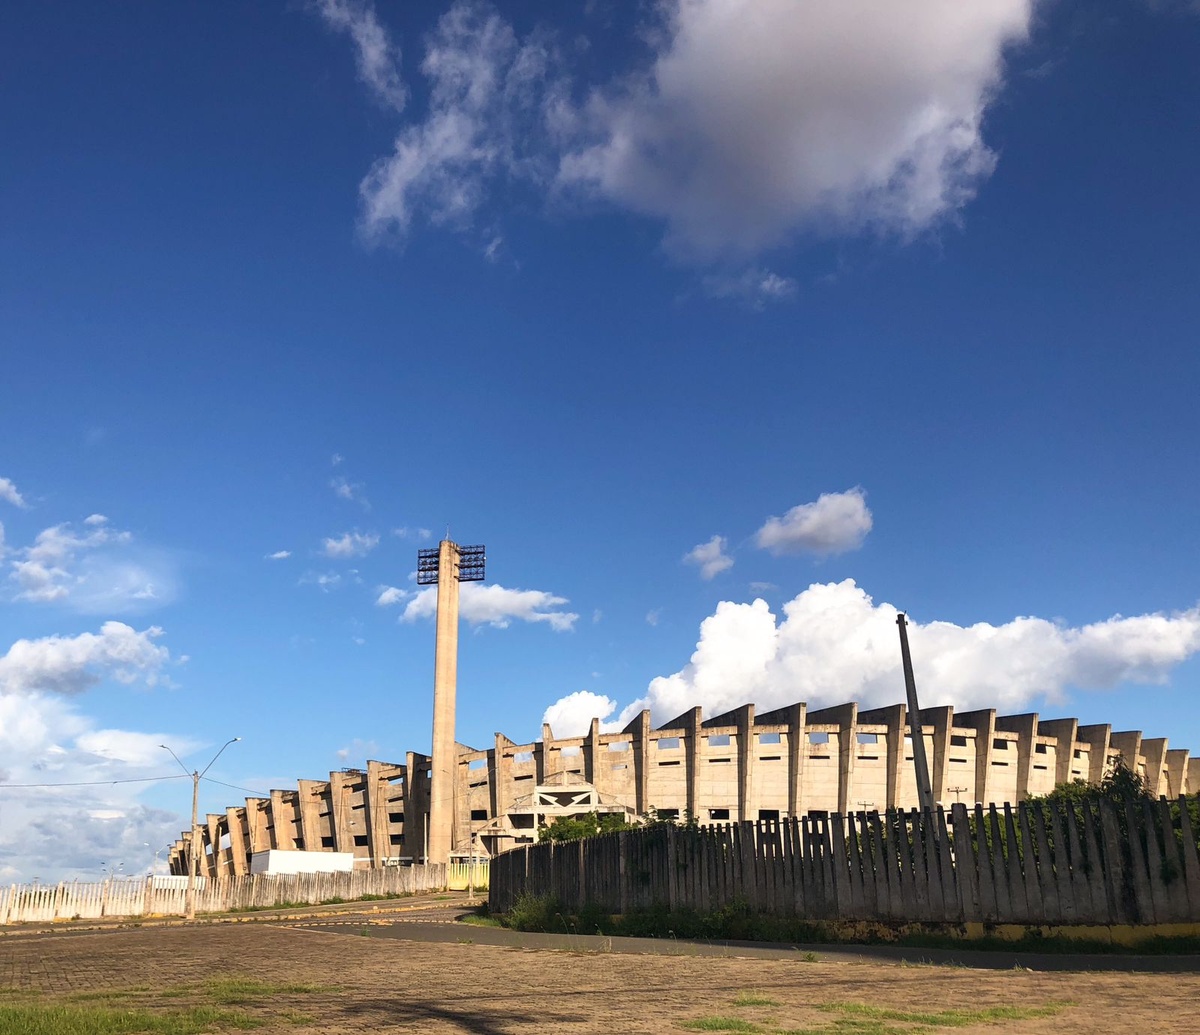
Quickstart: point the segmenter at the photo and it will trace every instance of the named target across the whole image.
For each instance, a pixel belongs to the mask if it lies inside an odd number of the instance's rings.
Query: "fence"
[[[815,920],[886,920],[896,922],[1067,924],[1158,923],[1200,921],[1200,863],[1195,830],[1196,797],[1173,802],[1092,803],[1064,809],[1040,805],[967,810],[962,804],[943,810],[819,816],[697,827],[658,825],[567,843],[542,842],[492,858],[489,908],[500,913],[511,908],[522,893],[549,894],[571,912],[588,905],[614,914],[661,906],[710,912],[738,902],[767,914]]]
[[[446,864],[342,872],[287,875],[249,875],[197,882],[196,912],[216,912],[325,902],[335,898],[351,902],[369,896],[389,896],[445,890],[458,876],[466,888],[466,874],[448,876]],[[0,924],[79,918],[126,917],[149,915],[185,915],[186,887],[182,880],[165,887],[150,877],[141,879],[121,878],[89,883],[73,882],[54,885],[14,885],[0,889]],[[487,885],[487,866],[477,863],[475,876]]]

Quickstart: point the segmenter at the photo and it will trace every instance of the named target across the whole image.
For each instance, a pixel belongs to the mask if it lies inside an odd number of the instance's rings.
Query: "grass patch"
[[[330,987],[304,983],[276,983],[260,981],[252,978],[236,977],[225,977],[211,979],[201,984],[195,991],[206,998],[221,1005],[246,1005],[262,999],[282,995],[303,995],[330,991]]]
[[[880,1025],[887,1021],[897,1021],[912,1025],[939,1028],[956,1028],[985,1023],[1046,1017],[1056,1015],[1066,1004],[1056,1003],[1039,1006],[1015,1006],[1009,1005],[971,1009],[951,1009],[936,1011],[907,1011],[854,1003],[823,1004],[818,1008],[824,1012],[840,1014],[848,1020],[873,1022]]]
[[[76,1005],[75,1004],[0,1004],[0,1035],[144,1035],[199,1035],[218,1026],[226,1029],[245,1030],[263,1026],[265,1022],[240,1012],[204,1006],[158,1013],[142,1009]]]
[[[719,1031],[753,1033],[763,1030],[758,1026],[742,1019],[730,1017],[711,1016],[683,1022],[681,1026],[687,1029],[702,1031]]]
[[[759,993],[749,992],[738,993],[732,1004],[738,1007],[746,1007],[761,1006],[774,1007],[780,1005],[777,1001]]]

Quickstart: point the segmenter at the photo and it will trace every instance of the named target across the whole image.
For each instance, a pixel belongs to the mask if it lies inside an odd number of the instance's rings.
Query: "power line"
[[[245,791],[256,797],[265,798],[270,798],[270,792],[264,792],[220,781],[213,778],[205,777],[201,777],[202,780],[216,784],[225,787]]]
[[[0,791],[7,789],[39,789],[59,787],[104,786],[118,784],[141,783],[157,782],[184,778],[190,774],[166,775],[165,776],[141,778],[131,778],[108,780],[84,781],[57,783],[42,783],[16,784],[0,782]]]

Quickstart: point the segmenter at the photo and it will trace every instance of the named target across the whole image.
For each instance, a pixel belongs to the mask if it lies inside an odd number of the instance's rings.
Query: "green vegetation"
[[[681,1026],[691,1030],[753,1033],[763,1031],[759,1026],[738,1018],[713,1016],[682,1022]]]
[[[51,1003],[0,1004],[0,1035],[142,1035],[198,1035],[219,1026],[226,1029],[244,1030],[262,1026],[265,1022],[241,1012],[206,1006],[199,1006],[160,1012],[139,1008]]]
[[[572,817],[558,817],[540,832],[540,839],[559,842],[570,841],[631,828],[635,825],[628,822],[623,813],[611,813],[601,814],[594,811],[582,816]]]
[[[278,1020],[298,1024],[311,1022],[312,1017],[294,1009],[294,997],[330,991],[331,987],[295,982],[269,982],[242,976],[219,976],[200,983],[153,990],[146,986],[76,993],[64,1001],[49,1001],[36,993],[13,989],[0,989],[0,1035],[190,1035],[217,1031],[250,1030]],[[229,1007],[254,1007],[254,1013]],[[180,1000],[193,1000],[190,1004],[174,1005]],[[286,1007],[277,997],[287,996]]]
[[[744,941],[783,944],[891,944],[919,948],[1052,953],[1143,954],[1164,955],[1200,952],[1200,937],[1189,935],[1149,938],[1129,947],[1098,940],[1043,935],[1035,929],[1017,941],[990,936],[968,940],[957,936],[952,924],[911,924],[895,934],[882,925],[865,932],[859,926],[801,920],[758,913],[741,901],[706,914],[688,909],[670,910],[665,906],[634,910],[616,917],[594,908],[570,914],[552,896],[522,894],[509,914],[470,922],[502,925],[520,931],[590,935],[683,939],[703,941]],[[808,962],[817,962],[817,954],[808,951],[801,958]]]
[[[1066,1004],[1057,1003],[1030,1007],[1009,1005],[974,1009],[950,1009],[938,1011],[905,1011],[852,1003],[823,1004],[820,1008],[823,1012],[841,1014],[849,1018],[877,1021],[898,1021],[920,1026],[938,1028],[955,1028],[984,1023],[993,1023],[1006,1020],[1020,1020],[1056,1015]]]

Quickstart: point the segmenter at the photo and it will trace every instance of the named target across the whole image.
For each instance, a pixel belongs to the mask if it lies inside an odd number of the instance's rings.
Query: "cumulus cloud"
[[[403,110],[407,99],[407,91],[400,74],[401,53],[377,18],[373,6],[365,0],[317,0],[316,7],[329,26],[335,30],[349,35],[354,45],[359,77],[382,104],[398,112]],[[335,454],[335,464],[341,459]]]
[[[707,259],[727,253],[749,255],[784,241],[794,230],[812,228],[854,232],[870,226],[911,234],[965,205],[995,162],[980,134],[984,111],[1001,84],[1005,47],[1027,37],[1031,0],[935,0],[917,5],[878,4],[872,0],[847,0],[834,4],[804,4],[786,0],[680,0],[662,6],[667,20],[651,67],[643,74],[594,92],[588,112],[599,141],[565,155],[561,174],[626,207],[666,222],[666,246],[677,254]]]
[[[101,867],[124,863],[123,871],[130,874],[150,870],[154,850],[170,843],[187,821],[182,814],[148,806],[137,800],[146,784],[117,784],[112,781],[164,776],[174,764],[158,744],[167,743],[183,757],[200,746],[177,735],[99,728],[92,718],[80,712],[74,700],[56,694],[30,693],[0,694],[0,755],[6,763],[0,778],[0,802],[5,820],[0,826],[0,881],[99,879]],[[179,780],[179,805],[187,803],[186,780]],[[90,784],[88,786],[19,787],[15,784]],[[165,854],[160,857],[160,869],[165,872]]]
[[[511,589],[495,584],[463,583],[460,590],[460,616],[473,625],[487,624],[497,628],[506,628],[515,620],[532,623],[546,623],[556,631],[567,631],[572,629],[579,616],[561,609],[569,600],[544,591]],[[431,586],[417,592],[407,604],[401,617],[405,622],[436,616],[436,587]]]
[[[0,499],[9,503],[19,508],[25,508],[27,504],[24,497],[11,480],[5,477],[0,477]]]
[[[725,552],[727,544],[726,538],[715,534],[709,541],[696,546],[683,557],[684,562],[698,566],[703,579],[710,580],[716,575],[733,567],[735,561]]]
[[[162,628],[153,626],[139,632],[119,621],[108,621],[102,625],[99,633],[83,633],[73,637],[56,635],[33,640],[18,639],[0,660],[0,693],[9,694],[39,691],[71,695],[79,693],[109,677],[125,684],[141,682],[150,687],[168,681],[162,672],[170,660],[168,649],[155,643],[162,635]]]
[[[82,531],[68,522],[50,527],[39,533],[31,546],[13,551],[8,580],[16,587],[15,599],[42,604],[57,603],[84,614],[138,613],[169,602],[179,594],[175,560],[165,551],[133,542],[131,533],[112,528],[104,516],[95,513],[84,520]]]
[[[803,700],[815,707],[856,700],[866,707],[902,702],[904,693],[894,605],[876,602],[851,579],[838,583],[814,584],[784,605],[779,618],[761,598],[750,603],[722,602],[701,625],[698,643],[689,663],[671,675],[653,679],[644,697],[625,708],[617,722],[625,722],[643,707],[650,707],[657,721],[664,721],[698,704],[712,715],[751,701],[764,710]],[[1200,607],[1174,614],[1119,616],[1074,628],[1037,617],[1018,617],[1002,625],[909,622],[909,636],[923,700],[929,705],[951,704],[959,710],[985,706],[1016,711],[1039,699],[1058,704],[1070,690],[1104,690],[1122,683],[1163,684],[1173,667],[1200,652]]]
[[[857,487],[841,493],[824,493],[814,502],[794,506],[782,518],[771,516],[756,534],[756,544],[776,555],[788,553],[814,553],[820,555],[832,555],[859,548],[873,525],[872,515],[866,504],[864,491]]]
[[[601,719],[602,723],[616,710],[617,702],[609,697],[584,690],[563,697],[545,710],[542,721],[549,724],[557,737],[579,737],[587,734],[593,717]]]
[[[957,213],[973,196],[996,162],[981,134],[985,111],[1002,86],[1006,49],[1027,38],[1033,0],[930,0],[917,6],[851,0],[829,5],[787,0],[667,0],[653,7],[655,22],[641,33],[650,50],[640,65],[592,84],[568,76],[553,34],[538,28],[521,39],[491,5],[460,0],[444,15],[427,41],[420,70],[428,82],[430,103],[423,119],[405,126],[359,186],[367,238],[405,237],[415,219],[462,229],[494,192],[521,183],[545,192],[600,200],[662,223],[667,251],[690,261],[745,261],[801,232],[915,234]],[[322,0],[318,7],[329,25],[352,35],[361,76],[375,94],[398,110],[404,100],[397,53],[366,0]],[[744,275],[715,279],[709,289],[761,304],[795,290],[789,279],[750,266]],[[501,240],[490,226],[485,241]],[[480,245],[490,259],[497,248]]]
[[[328,537],[323,540],[322,547],[322,553],[327,557],[338,559],[342,559],[366,555],[378,545],[380,536],[374,533],[361,534],[356,532],[345,532],[341,537]]]

